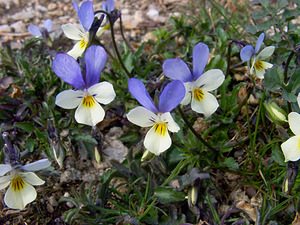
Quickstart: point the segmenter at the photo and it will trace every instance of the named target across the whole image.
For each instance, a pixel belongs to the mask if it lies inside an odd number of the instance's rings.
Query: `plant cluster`
[[[156,39],[133,49],[126,39],[123,31],[121,11],[115,8],[114,0],[105,0],[101,10],[95,10],[92,1],[87,0],[80,3],[72,2],[80,23],[62,25],[63,34],[76,43],[66,54],[63,43],[67,39],[55,40],[51,35],[53,22],[46,20],[41,28],[32,24],[27,29],[35,38],[26,41],[21,51],[13,51],[8,48],[1,50],[0,73],[0,113],[3,151],[0,158],[6,163],[0,165],[0,190],[9,187],[5,194],[4,202],[7,207],[22,210],[38,196],[33,186],[45,184],[34,172],[58,165],[58,170],[63,168],[66,155],[74,157],[76,152],[87,151],[90,158],[101,161],[101,135],[114,126],[121,126],[125,134],[119,139],[130,149],[124,163],[111,161],[112,168],[100,175],[99,179],[87,185],[82,184],[79,191],[74,191],[72,197],[61,197],[61,202],[70,202],[75,206],[63,212],[65,221],[71,224],[171,224],[175,225],[200,224],[285,224],[298,221],[300,181],[297,177],[300,154],[300,46],[300,30],[295,19],[299,18],[298,2],[284,0],[272,1],[262,0],[252,4],[252,13],[244,14],[251,3],[238,4],[235,0],[225,7],[213,0],[203,1],[191,1],[190,14],[171,18],[172,26],[156,29],[154,33]],[[115,23],[119,23],[122,40],[118,43],[115,36]],[[21,163],[27,158],[32,160],[41,156],[45,158],[28,164]],[[110,35],[110,43],[102,41],[103,35]],[[289,127],[294,135],[289,136]],[[253,25],[245,25],[251,20]]]

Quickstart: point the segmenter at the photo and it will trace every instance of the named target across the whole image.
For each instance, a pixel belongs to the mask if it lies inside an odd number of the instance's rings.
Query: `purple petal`
[[[58,77],[59,77],[67,83],[73,86],[74,88],[78,89],[82,89],[85,85],[85,83],[82,76],[79,64],[78,64],[74,58],[64,53],[58,53],[53,61],[52,68],[52,69]]]
[[[78,14],[79,8],[78,1],[77,0],[73,0],[72,3],[74,9]]]
[[[206,65],[208,61],[209,55],[209,49],[207,45],[203,43],[198,43],[193,49],[193,79],[196,80],[201,76],[203,72]]]
[[[99,82],[101,72],[104,68],[107,61],[107,55],[103,47],[94,45],[92,46],[91,46],[87,49],[84,57],[86,66],[86,86],[87,88]]]
[[[107,0],[103,2],[102,6],[103,10],[109,13],[114,10],[115,6],[115,4],[114,0]]]
[[[163,71],[166,77],[167,77],[174,80],[179,80],[183,82],[185,82],[192,81],[193,79],[190,69],[188,67],[185,62],[178,58],[173,58],[175,59],[168,59],[164,61],[163,66]]]
[[[28,26],[28,32],[32,34],[31,35],[35,36],[36,37],[41,37],[42,35],[42,34],[39,27],[35,25],[31,24]]]
[[[131,78],[128,82],[128,87],[129,91],[134,98],[143,106],[149,110],[155,113],[159,112],[158,111],[152,99],[146,89],[143,83],[139,80],[135,78]]]
[[[53,24],[51,19],[48,19],[44,21],[44,26],[49,33],[52,29],[52,24]]]
[[[181,102],[185,95],[186,90],[182,82],[178,80],[170,82],[167,86],[166,84],[166,86],[160,95],[159,100],[159,112],[166,113],[164,112],[169,112],[179,105],[180,101]]]
[[[243,62],[249,61],[254,54],[255,53],[254,50],[253,46],[249,45],[247,45],[241,49],[240,53],[240,57]]]
[[[94,20],[94,14],[93,5],[92,1],[86,1],[82,3],[79,9],[78,14],[80,22],[86,31],[89,31]]]
[[[257,53],[260,49],[263,42],[265,36],[264,33],[261,33],[256,43],[255,49],[255,53]]]

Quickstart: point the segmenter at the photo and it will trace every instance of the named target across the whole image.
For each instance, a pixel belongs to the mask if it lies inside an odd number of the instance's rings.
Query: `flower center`
[[[155,133],[156,133],[162,136],[165,136],[167,132],[167,123],[165,122],[158,122],[160,123],[156,123],[154,126]]]
[[[84,38],[83,37],[80,41],[79,46],[81,49],[86,49],[87,45],[88,45],[88,41]]]
[[[94,106],[96,102],[95,101],[94,97],[90,95],[86,95],[83,99],[83,103],[82,101],[83,106],[90,108]]]
[[[193,91],[194,98],[198,101],[202,101],[204,98],[204,94],[202,90],[203,89],[197,88],[196,87]]]
[[[263,62],[258,60],[258,61],[255,62],[254,66],[256,70],[260,71],[264,69]]]
[[[12,188],[15,192],[20,191],[24,188],[25,184],[25,183],[21,176],[17,175],[11,180],[11,184]]]

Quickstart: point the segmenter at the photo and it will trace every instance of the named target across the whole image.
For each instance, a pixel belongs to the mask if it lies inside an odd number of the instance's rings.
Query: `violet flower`
[[[44,181],[37,176],[34,172],[40,170],[47,168],[51,164],[48,159],[43,159],[32,163],[20,166],[20,165],[13,166],[9,164],[0,164],[0,190],[5,188],[9,186],[9,187],[5,194],[4,199],[5,204],[10,208],[17,209],[21,210],[25,208],[27,204],[28,204],[35,200],[37,196],[37,193],[33,185],[41,185],[45,183]],[[9,175],[5,174],[9,173]]]
[[[271,57],[274,52],[275,48],[274,46],[269,46],[265,48],[261,51],[259,52],[265,36],[264,33],[261,33],[256,43],[255,49],[252,45],[247,45],[241,49],[240,56],[242,61],[251,63],[251,66],[247,65],[250,67],[250,74],[255,74],[258,78],[262,79],[264,78],[265,70],[273,67],[273,64],[269,63],[265,61],[264,60],[270,57]]]
[[[191,71],[185,62],[178,58],[170,59],[165,60],[163,64],[163,71],[166,76],[174,80],[178,80],[183,81],[186,89],[185,97],[181,103],[183,105],[188,105],[191,101],[191,107],[193,111],[204,114],[207,117],[214,113],[217,109],[219,105],[217,100],[215,96],[209,92],[218,88],[224,81],[225,77],[222,71],[218,69],[212,69],[207,71],[203,73],[209,57],[209,50],[207,45],[203,43],[198,43],[193,49],[193,71]]]
[[[178,132],[180,129],[177,123],[173,119],[170,113],[181,101],[184,97],[185,93],[185,89],[183,84],[179,81],[173,81],[166,85],[159,97],[159,101],[158,106],[156,106],[150,96],[142,82],[139,79],[131,78],[128,82],[128,86],[130,94],[143,106],[139,106],[131,110],[127,115],[128,120],[133,123],[139,126],[144,127],[152,127],[147,133],[144,140],[144,145],[147,150],[155,154],[155,155],[159,155],[170,147],[172,142],[168,131],[173,132]]]
[[[39,37],[46,37],[45,32],[50,33],[52,31],[52,27],[53,23],[52,20],[48,19],[43,22],[43,27],[38,27],[37,25],[31,24],[28,26],[28,31],[32,36]]]
[[[69,55],[76,59],[82,55],[86,49],[88,45],[89,41],[89,31],[93,23],[94,19],[94,15],[93,2],[91,1],[85,1],[79,6],[74,0],[73,2],[73,6],[78,15],[80,23],[80,25],[76,24],[71,24],[71,23],[63,25],[62,24],[62,29],[64,33],[69,39],[77,41],[76,42],[76,43],[72,49],[68,52]]]
[[[108,104],[113,101],[116,95],[112,85],[107,82],[99,82],[101,71],[103,70],[107,60],[107,55],[104,49],[99,46],[90,46],[86,51],[84,58],[86,69],[85,77],[81,72],[80,66],[75,59],[68,55],[63,53],[57,54],[53,62],[52,69],[56,74],[60,78],[74,87],[77,90],[67,90],[57,94],[55,104],[65,109],[70,109],[77,108],[75,114],[75,120],[79,123],[94,126],[103,120],[105,115],[105,111],[99,103]]]

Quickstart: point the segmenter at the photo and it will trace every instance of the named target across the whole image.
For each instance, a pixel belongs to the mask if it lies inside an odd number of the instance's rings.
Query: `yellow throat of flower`
[[[195,88],[193,91],[193,95],[196,100],[198,101],[202,101],[204,98],[204,94],[202,89],[200,88]]]
[[[258,71],[260,71],[264,69],[264,66],[262,61],[258,60],[257,60],[254,65],[254,68]]]
[[[23,179],[20,175],[17,175],[13,177],[11,181],[11,186],[13,190],[13,191],[18,192],[22,190],[24,188],[25,184],[24,180]]]
[[[90,95],[86,95],[83,99],[82,103],[84,107],[91,108],[94,106],[95,106],[96,103],[94,97]]]
[[[86,49],[86,48],[88,44],[88,40],[86,38],[82,38],[80,41],[79,46],[81,49]]]
[[[156,123],[154,126],[155,133],[159,134],[161,136],[165,136],[167,133],[167,123],[163,122],[158,122],[160,123]]]

